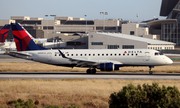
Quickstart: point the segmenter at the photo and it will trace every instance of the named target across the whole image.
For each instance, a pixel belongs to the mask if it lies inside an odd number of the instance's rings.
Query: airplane
[[[11,42],[5,42],[5,40],[7,36],[11,25],[9,24],[7,24],[3,27],[2,28],[0,31],[0,49],[5,48],[16,48],[15,45],[15,43]]]
[[[6,49],[5,53],[6,52],[8,52],[10,50],[16,50],[16,46],[14,41],[10,42],[6,42],[5,40],[8,34],[9,30],[11,26],[10,24],[6,24],[0,31],[0,49]],[[26,32],[33,40],[36,44],[41,45],[43,45],[43,47],[48,48],[52,48],[56,46],[56,47],[59,46],[55,43],[51,42],[47,42],[47,39],[41,38],[35,38],[28,32],[27,31],[23,26],[19,24]]]
[[[151,69],[155,67],[153,66],[169,65],[173,63],[173,61],[169,58],[158,51],[150,49],[67,49],[49,50],[45,48],[38,46],[20,25],[16,23],[11,23],[12,30],[17,49],[17,52],[9,52],[9,55],[16,57],[19,57],[25,59],[43,63],[48,64],[59,66],[76,67],[86,67],[90,68],[86,70],[87,74],[94,74],[96,73],[96,69],[100,69],[102,71],[111,71],[118,70],[121,68],[119,67],[128,66],[149,66],[149,74],[153,74],[152,70]]]
[[[7,24],[5,25],[4,25],[0,31],[0,43],[4,43],[9,31],[10,27],[10,26],[11,25]]]

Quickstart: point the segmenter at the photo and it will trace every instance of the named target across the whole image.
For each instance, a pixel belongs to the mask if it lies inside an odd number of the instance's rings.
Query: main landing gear
[[[153,66],[149,66],[149,74],[152,75],[154,73],[150,70],[155,67]]]
[[[89,74],[96,74],[96,69],[95,68],[93,69],[89,68],[91,69],[87,69],[86,73]]]

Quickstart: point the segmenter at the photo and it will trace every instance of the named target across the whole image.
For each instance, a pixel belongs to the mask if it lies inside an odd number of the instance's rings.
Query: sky
[[[165,19],[165,17],[161,17],[159,16],[161,5],[162,0],[0,0],[0,19],[10,19],[11,16],[21,16],[38,17],[48,19],[52,21],[53,17],[45,17],[45,15],[51,15],[53,14],[60,17],[68,17],[81,18],[85,18],[84,14],[85,15],[87,15],[86,19],[88,20],[92,20],[96,19],[101,20],[103,19],[103,15],[100,15],[100,12],[108,12],[108,15],[105,15],[105,19],[118,19],[120,18],[124,20],[137,21],[142,21],[152,19],[155,17],[161,19]],[[138,14],[140,15],[137,19],[136,15]]]

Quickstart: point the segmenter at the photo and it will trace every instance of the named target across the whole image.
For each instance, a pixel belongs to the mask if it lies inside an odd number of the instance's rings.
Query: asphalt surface
[[[133,80],[150,80],[154,79],[158,80],[162,79],[167,80],[180,80],[180,74],[176,74],[162,73],[155,73],[151,75],[150,75],[147,73],[106,73],[88,74],[84,73],[70,72],[64,72],[58,73],[44,72],[40,73],[42,72],[37,73],[33,72],[20,73],[14,72],[9,73],[5,72],[7,73],[0,73],[0,79],[116,79]]]

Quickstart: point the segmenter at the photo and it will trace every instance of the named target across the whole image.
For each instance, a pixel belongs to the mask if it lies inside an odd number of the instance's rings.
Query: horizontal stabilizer
[[[33,56],[31,54],[20,52],[9,52],[8,54],[11,56],[18,57],[27,58]]]

